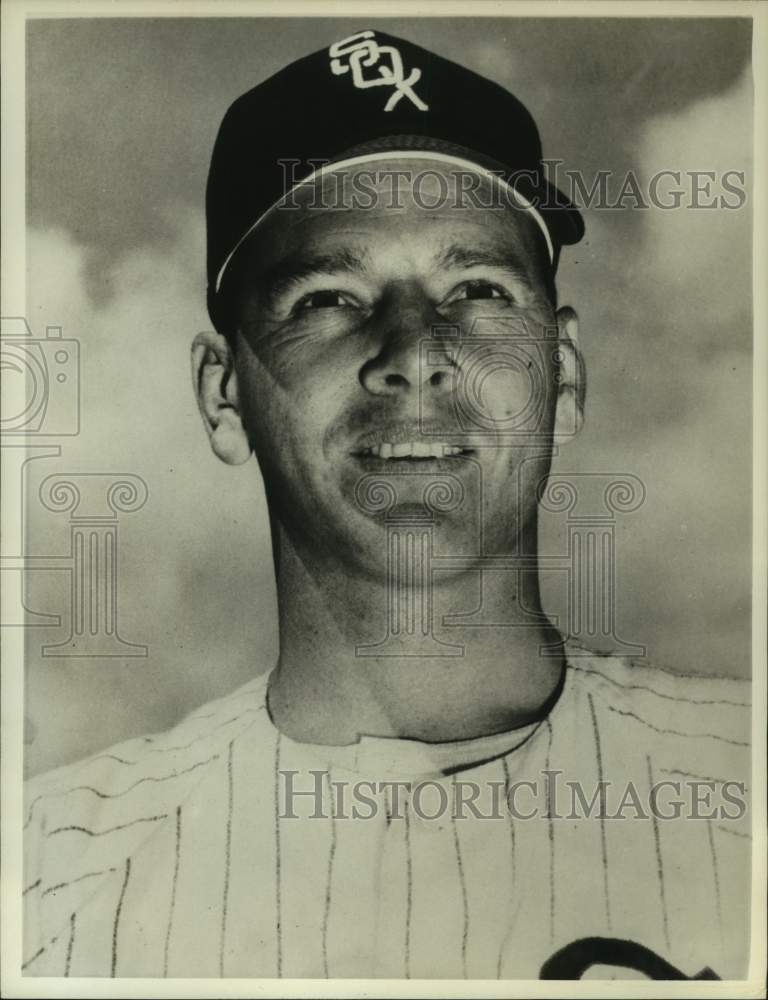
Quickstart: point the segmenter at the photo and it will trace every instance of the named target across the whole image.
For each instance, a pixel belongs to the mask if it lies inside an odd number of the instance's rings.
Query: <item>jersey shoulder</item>
[[[196,770],[203,765],[209,753],[214,753],[266,710],[266,675],[260,675],[227,695],[211,701],[196,709],[166,731],[129,738],[80,760],[33,777],[25,782],[25,827],[40,808],[37,804],[44,803],[49,811],[54,801],[85,786],[93,786],[109,799],[114,790],[124,788],[126,794],[141,783],[152,783],[165,773],[176,776]]]
[[[169,823],[174,824],[178,805],[192,795],[222,761],[225,769],[228,747],[251,727],[271,727],[266,710],[266,676],[260,676],[230,694],[202,706],[166,732],[129,739],[82,760],[31,779],[25,784],[24,823],[24,932],[26,954],[38,952],[65,917],[85,902],[145,841]]]
[[[627,753],[632,749],[642,751],[665,768],[697,774],[748,780],[750,768],[751,720],[751,683],[747,680],[728,677],[682,674],[640,660],[612,655],[595,654],[578,648],[568,659],[569,679],[581,699],[589,704],[600,727],[623,741]]]
[[[748,680],[720,675],[697,675],[680,673],[643,660],[609,654],[594,653],[577,647],[568,651],[568,670],[571,683],[584,695],[589,696],[602,711],[645,725],[650,732],[688,737],[698,734],[735,746],[749,747],[750,742],[751,708],[751,685]]]
[[[630,701],[649,693],[663,700],[679,702],[690,707],[692,712],[704,711],[710,714],[718,706],[747,710],[751,709],[751,683],[748,679],[731,677],[724,672],[720,674],[694,674],[681,672],[649,660],[592,651],[580,646],[568,645],[566,651],[568,666],[572,676],[577,674],[579,683],[616,702]]]

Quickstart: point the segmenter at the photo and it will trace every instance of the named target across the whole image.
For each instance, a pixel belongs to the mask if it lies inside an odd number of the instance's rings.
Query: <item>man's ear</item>
[[[563,306],[556,313],[559,335],[559,368],[555,375],[558,390],[555,417],[555,422],[553,439],[555,444],[565,443],[579,433],[584,421],[584,406],[586,390],[586,374],[582,357],[578,344],[578,316],[570,306]]]
[[[212,331],[206,331],[197,335],[193,341],[191,354],[193,383],[200,412],[214,453],[225,463],[235,465],[243,463],[250,457],[251,449],[247,433],[243,425],[239,405],[237,379],[232,351],[225,337]]]

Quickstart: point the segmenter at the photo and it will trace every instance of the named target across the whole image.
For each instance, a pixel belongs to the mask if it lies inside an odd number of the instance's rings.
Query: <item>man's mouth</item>
[[[350,455],[368,467],[381,469],[383,465],[390,464],[394,465],[421,464],[437,470],[444,464],[449,466],[464,458],[476,455],[476,441],[456,442],[456,428],[450,427],[440,421],[423,419],[391,422],[370,430],[359,437]]]
[[[413,441],[384,442],[359,449],[353,453],[358,458],[376,458],[386,460],[427,461],[436,459],[453,458],[469,455],[473,453],[473,449],[454,445],[446,442],[417,440]]]

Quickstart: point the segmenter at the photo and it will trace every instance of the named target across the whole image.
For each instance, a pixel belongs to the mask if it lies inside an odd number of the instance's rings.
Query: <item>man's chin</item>
[[[335,555],[338,560],[352,564],[368,578],[378,578],[384,584],[392,574],[409,576],[409,565],[428,561],[433,569],[438,568],[434,560],[442,556],[472,557],[480,551],[479,527],[475,516],[469,516],[463,511],[438,512],[420,500],[402,500],[384,510],[364,513],[356,512],[353,525],[336,529],[339,544],[335,548]]]
[[[366,459],[345,470],[341,485],[342,492],[363,517],[376,520],[406,517],[441,519],[447,515],[454,515],[459,519],[476,520],[482,477],[477,463],[471,460],[439,459],[423,461]]]

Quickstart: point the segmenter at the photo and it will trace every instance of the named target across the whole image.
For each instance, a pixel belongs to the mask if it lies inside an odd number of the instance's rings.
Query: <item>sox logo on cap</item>
[[[379,45],[375,40],[375,34],[371,29],[354,34],[331,45],[329,49],[331,71],[335,75],[344,75],[351,70],[353,83],[356,88],[363,89],[385,85],[396,88],[385,104],[384,111],[388,112],[393,110],[402,97],[408,97],[418,110],[425,111],[429,108],[415,93],[411,87],[421,78],[421,70],[417,68],[412,69],[406,78],[400,51],[395,46]],[[379,76],[366,77],[364,67],[377,67]],[[389,59],[389,64],[377,65],[383,57]],[[347,56],[347,62],[342,61]]]

